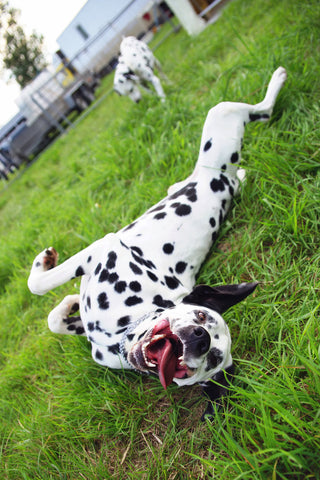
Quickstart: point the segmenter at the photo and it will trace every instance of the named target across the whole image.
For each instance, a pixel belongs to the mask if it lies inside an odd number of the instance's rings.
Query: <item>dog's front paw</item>
[[[39,272],[43,272],[49,270],[53,268],[57,265],[58,257],[58,253],[53,247],[49,247],[39,254],[35,259],[33,263],[33,267],[32,268]]]
[[[56,250],[52,247],[46,249],[37,256],[34,261],[32,267],[28,281],[28,286],[31,292],[35,294],[42,295],[47,291],[43,280],[44,273],[56,267],[58,259],[58,254]]]

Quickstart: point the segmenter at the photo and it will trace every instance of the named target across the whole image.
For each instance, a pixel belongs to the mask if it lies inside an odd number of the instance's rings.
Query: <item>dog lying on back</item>
[[[120,46],[120,55],[118,64],[115,70],[114,83],[114,88],[115,92],[122,96],[127,96],[137,103],[141,100],[141,91],[138,87],[148,82],[152,84],[158,96],[164,101],[165,95],[160,80],[154,73],[155,66],[161,72],[160,62],[154,56],[152,52],[144,42],[137,40],[135,37],[131,36],[123,39]]]
[[[76,277],[82,277],[80,294],[66,296],[51,312],[48,318],[49,328],[56,333],[83,335],[91,342],[93,359],[102,366],[118,369],[133,369],[158,376],[164,388],[174,382],[181,386],[199,384],[212,402],[226,393],[233,370],[229,329],[222,316],[226,310],[246,298],[257,286],[256,282],[219,286],[195,285],[196,275],[216,238],[220,226],[226,215],[244,172],[238,168],[245,125],[252,121],[266,121],[270,118],[276,98],[286,78],[286,71],[280,66],[273,74],[263,101],[255,105],[227,102],[220,103],[209,111],[203,129],[199,155],[194,171],[187,179],[170,187],[167,196],[132,223],[116,233],[110,233],[57,266],[58,254],[52,247],[44,250],[34,260],[28,282],[31,292],[41,295]],[[214,411],[210,401],[205,414],[211,415]],[[72,315],[79,310],[81,315]]]

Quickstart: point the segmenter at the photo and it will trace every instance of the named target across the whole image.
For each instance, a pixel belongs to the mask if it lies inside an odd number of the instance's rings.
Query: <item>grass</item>
[[[11,480],[147,479],[300,480],[320,479],[319,265],[320,144],[319,137],[320,112],[319,45],[320,5],[316,0],[246,1],[235,0],[228,5],[218,22],[193,39],[183,31],[170,36],[156,51],[172,83],[165,86],[169,98],[163,106],[151,95],[137,105],[111,94],[76,127],[55,142],[41,157],[0,195],[0,338],[1,478]],[[236,374],[232,395],[210,424],[198,422],[205,404],[198,387],[180,388],[172,386],[165,392],[156,379],[101,368],[92,361],[87,340],[54,335],[47,329],[46,315],[64,295],[77,291],[78,283],[65,285],[42,297],[32,296],[25,285],[34,256],[46,246],[54,245],[63,260],[106,233],[126,225],[161,198],[169,185],[190,174],[197,156],[202,125],[208,109],[222,100],[260,102],[273,69],[281,65],[287,68],[289,78],[279,96],[272,121],[268,125],[254,124],[247,127],[243,155],[248,181],[223,226],[218,239],[200,273],[198,282],[214,284],[259,280],[261,284],[254,295],[225,314],[233,339]],[[100,96],[111,88],[111,76],[103,81]]]

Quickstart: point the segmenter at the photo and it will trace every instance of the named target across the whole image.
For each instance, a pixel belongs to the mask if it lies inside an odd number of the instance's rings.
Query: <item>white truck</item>
[[[16,101],[21,115],[26,120],[15,129],[9,140],[10,155],[14,163],[19,165],[24,161],[28,161],[33,156],[43,150],[58,133],[62,133],[68,124],[68,115],[75,110],[81,113],[94,99],[94,92],[99,82],[96,76],[90,72],[80,74],[61,64],[53,73],[47,69],[43,70],[35,79],[22,90]]]

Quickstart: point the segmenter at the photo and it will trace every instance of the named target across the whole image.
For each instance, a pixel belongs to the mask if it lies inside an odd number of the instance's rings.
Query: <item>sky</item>
[[[87,0],[56,0],[52,1],[40,0],[9,0],[9,5],[21,10],[21,15],[18,23],[24,28],[26,33],[29,34],[34,30],[39,34],[44,35],[44,43],[46,52],[50,54],[55,52],[58,48],[56,41],[57,38],[72,20],[83,6]],[[18,97],[20,90],[16,82],[12,81],[8,85],[4,80],[0,78],[0,126],[6,123],[18,110],[14,100]]]

